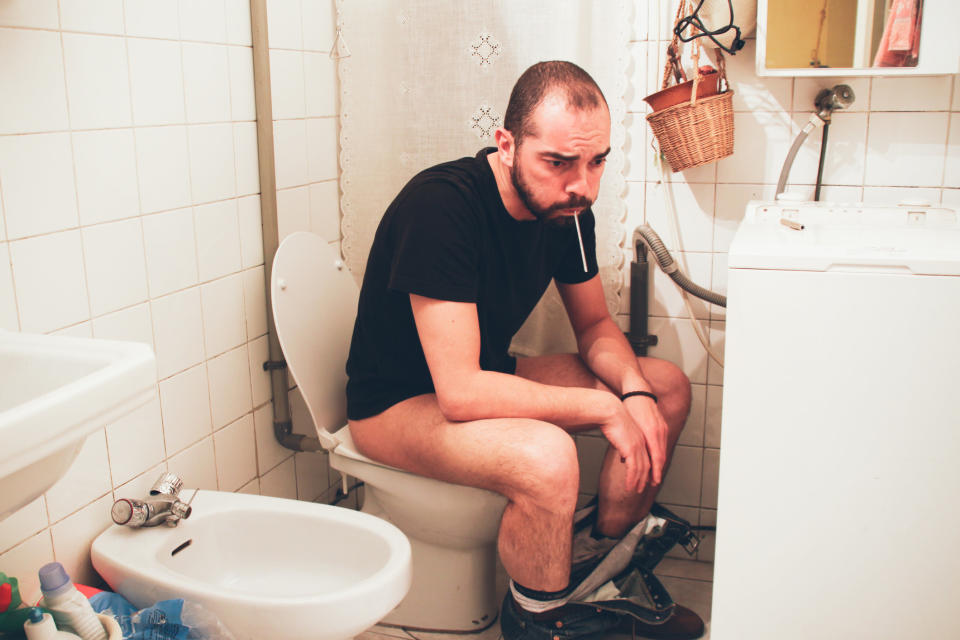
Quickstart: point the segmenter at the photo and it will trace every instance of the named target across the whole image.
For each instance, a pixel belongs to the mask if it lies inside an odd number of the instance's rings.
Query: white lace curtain
[[[386,207],[410,177],[428,166],[476,153],[481,147],[494,145],[493,132],[500,124],[513,84],[525,68],[540,60],[563,59],[578,63],[595,78],[609,103],[612,121],[611,150],[595,209],[597,220],[598,257],[609,308],[615,312],[619,301],[625,207],[623,202],[624,128],[626,79],[631,2],[623,0],[338,0],[338,69],[341,92],[341,169],[343,254],[352,274],[361,279],[376,227]],[[525,354],[576,350],[573,335],[553,286],[515,339],[513,349]]]

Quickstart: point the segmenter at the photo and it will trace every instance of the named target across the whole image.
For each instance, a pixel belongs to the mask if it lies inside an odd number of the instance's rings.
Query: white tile
[[[715,547],[716,531],[704,531],[700,533],[701,542],[698,549],[697,556],[698,560],[702,562],[713,562],[715,555]],[[717,518],[717,511],[714,509],[701,509],[700,514],[700,524],[703,526],[716,526]]]
[[[648,355],[668,360],[679,366],[693,383],[703,384],[707,382],[707,356],[688,320],[651,317],[648,325],[650,334],[659,336],[658,344],[649,349]]]
[[[236,491],[248,483],[257,476],[254,426],[252,414],[247,414],[235,422],[221,429],[214,434],[218,483],[221,490],[228,491]]]
[[[68,99],[71,126],[75,129],[86,129],[129,126],[132,122],[130,103],[131,96],[124,38],[118,37],[97,35],[63,34],[63,41]]]
[[[731,88],[734,92],[733,99],[733,107],[735,111],[771,111],[784,113],[790,111],[793,89],[793,80],[789,78],[780,78],[770,77],[760,78],[756,76],[755,53],[756,43],[755,39],[750,39],[744,48],[735,56],[726,56],[726,69]],[[710,65],[715,66],[711,56]]]
[[[274,146],[277,189],[282,189],[306,184],[308,180],[307,135],[307,123],[303,120],[285,120],[274,122]],[[320,148],[318,143],[318,154]]]
[[[255,105],[252,48],[248,47],[233,47],[228,47],[228,53],[232,119],[236,121],[251,121],[256,119],[256,109]]]
[[[230,105],[230,74],[228,62],[228,46],[213,44],[183,43],[183,66],[187,121],[191,123],[216,122],[224,122],[231,120]]]
[[[707,385],[691,384],[691,405],[689,413],[683,429],[678,440],[678,444],[682,445],[697,446],[703,446],[704,441],[705,421],[705,417],[707,397]]]
[[[260,495],[260,491],[259,478],[255,476],[252,480],[240,488],[236,490],[236,493],[255,495]]]
[[[208,358],[218,355],[238,346],[246,341],[244,294],[244,275],[238,273],[215,280],[201,286],[201,299],[204,322],[205,350]]]
[[[179,42],[130,38],[127,42],[130,69],[133,112],[134,123],[139,126],[183,123],[185,118],[184,103],[184,82],[181,57],[181,46]]]
[[[721,425],[723,388],[720,386],[708,385],[706,399],[706,427],[704,445],[713,448],[720,448],[721,442]]]
[[[263,369],[263,364],[269,360],[269,343],[268,336],[264,335],[253,340],[248,344],[253,406],[258,407],[270,401],[272,396],[270,374]]]
[[[9,576],[18,577],[21,597],[24,602],[37,602],[41,596],[37,571],[39,567],[54,560],[53,550],[49,530],[44,530],[4,553],[0,554],[0,565]]]
[[[187,370],[159,383],[164,439],[167,455],[171,456],[212,433],[206,366],[200,365]]]
[[[718,182],[733,183],[777,183],[782,164],[793,140],[789,114],[771,112],[741,112],[734,115],[735,138],[733,155],[719,161],[717,165]]]
[[[945,160],[944,142],[947,138],[949,113],[875,113],[870,114],[865,177],[865,185],[876,186],[941,186]]]
[[[54,523],[110,491],[111,487],[109,465],[104,430],[100,429],[94,432],[86,439],[73,463],[66,472],[45,494],[50,522]]]
[[[340,224],[341,220],[339,208],[339,186],[336,180],[311,184],[309,188],[310,210],[310,231],[322,237],[329,242],[336,242],[340,240]]]
[[[71,325],[89,318],[86,281],[84,274],[80,234],[77,230],[11,242],[10,249],[16,294],[22,331],[42,333]]]
[[[47,527],[49,525],[44,499],[42,495],[0,521],[0,554],[14,547]]]
[[[700,502],[702,456],[703,452],[701,448],[678,445],[675,449],[670,467],[665,478],[657,499],[661,502],[689,506],[699,506]]]
[[[0,329],[12,331],[19,331],[20,329],[10,261],[10,254],[7,242],[1,242],[0,247]]]
[[[2,183],[7,233],[9,240],[76,227],[78,222],[70,138],[69,133],[55,133],[0,137],[0,179]]]
[[[195,220],[197,236],[199,277],[202,283],[240,270],[240,250],[239,225],[236,199],[195,207]]]
[[[139,498],[147,495],[158,478],[167,471],[166,461],[159,464],[140,473],[128,482],[116,485],[114,494],[117,498],[126,497],[130,498],[135,497]]]
[[[792,110],[804,114],[809,114],[814,111],[815,99],[821,90],[830,89],[839,84],[847,84],[854,93],[854,101],[850,106],[843,109],[842,113],[855,112],[864,112],[870,110],[870,89],[871,83],[870,78],[846,77],[823,77],[819,78],[796,78]],[[835,115],[842,112],[834,112]]]
[[[88,338],[93,337],[92,332],[92,327],[91,322],[87,321],[50,332],[50,335],[59,335],[71,337]]]
[[[657,316],[687,318],[688,314],[682,291],[677,284],[656,265],[654,256],[648,256],[651,260],[648,296],[649,314]],[[694,282],[707,289],[711,289],[712,261],[712,253],[670,252],[682,272]],[[689,304],[698,319],[709,319],[709,303],[690,295]]]
[[[193,495],[192,489],[218,490],[217,471],[213,441],[213,437],[207,437],[176,455],[170,457],[168,464],[170,471],[177,473],[183,480],[183,485],[188,495]]]
[[[210,402],[214,428],[217,429],[237,419],[252,410],[252,401],[247,349],[243,346],[211,359],[207,363],[210,385]]]
[[[334,44],[336,17],[335,4],[327,0],[302,0],[302,12],[304,47],[307,50],[328,52],[332,50]]]
[[[630,63],[628,67],[628,88],[625,98],[628,111],[644,114],[649,110],[643,99],[648,95],[647,78],[646,72],[647,66],[648,45],[644,42],[632,42],[628,45],[630,56]]]
[[[950,131],[948,142],[944,180],[943,184],[947,187],[960,187],[960,114],[955,113],[950,115],[950,123],[949,127]],[[960,100],[960,95],[955,99]]]
[[[717,205],[714,230],[714,250],[720,252],[726,252],[744,215],[746,206],[750,200],[773,199],[775,187],[752,184],[717,184]]]
[[[260,266],[243,272],[243,291],[246,326],[246,332],[248,339],[267,334],[267,304],[265,283],[264,268]]]
[[[234,147],[236,178],[237,183],[236,190],[237,194],[241,196],[260,193],[259,176],[259,164],[257,138],[256,123],[251,122],[233,124]]]
[[[300,0],[266,0],[268,35],[270,48],[293,49],[303,49],[302,22]]]
[[[110,314],[95,318],[92,322],[94,338],[137,342],[144,344],[154,349],[152,321],[149,303],[144,303]]]
[[[59,25],[58,8],[56,0],[8,0],[0,4],[0,26],[12,26],[57,29]]]
[[[646,154],[650,152],[648,135],[650,135],[648,125],[642,114],[634,113],[627,113],[625,119],[625,125],[627,132],[624,149],[625,156],[624,177],[629,181],[643,182],[646,176]]]
[[[91,33],[114,34],[124,34],[123,7],[122,0],[60,0],[60,6],[61,26],[64,31],[78,31]]]
[[[338,112],[338,88],[336,72],[336,62],[326,53],[305,53],[304,58],[306,113],[307,117],[325,117],[336,116]]]
[[[955,211],[960,211],[960,189],[944,189],[942,192],[941,202],[943,206],[951,208]]]
[[[73,132],[72,137],[75,162],[78,212],[81,224],[87,225],[136,216],[140,210],[134,134],[132,129]]]
[[[155,393],[154,399],[106,427],[106,433],[113,484],[118,486],[131,480],[144,470],[153,467],[165,459],[163,432],[159,396]]]
[[[864,187],[862,201],[868,204],[895,206],[903,202],[923,202],[933,204],[938,204],[940,196],[940,189],[932,188],[898,187]]]
[[[272,404],[267,404],[254,412],[254,420],[256,436],[258,467],[259,474],[262,478],[268,471],[276,467],[283,461],[293,456],[293,452],[279,444],[274,436]]]
[[[131,36],[136,36],[173,39],[179,39],[178,8],[177,3],[169,1],[165,2],[156,2],[156,0],[124,0],[124,9],[126,33]]]
[[[68,125],[64,67],[60,39],[57,33],[0,28],[0,60],[20,60],[25,54],[29,55],[29,64],[0,64],[0,96],[16,96],[15,100],[10,99],[0,100],[0,134],[64,130]]]
[[[703,450],[703,486],[702,491],[701,506],[709,508],[716,509],[717,505],[717,496],[719,465],[719,449],[708,448]]]
[[[725,335],[725,322],[713,320],[709,324],[709,331],[708,338],[711,349],[719,358],[722,362],[724,357]],[[708,365],[707,382],[712,385],[723,385],[723,368],[712,357],[708,359]]]
[[[235,162],[232,125],[228,123],[207,125],[197,125],[188,127],[191,181],[194,204],[226,199],[236,195]]]
[[[296,231],[307,231],[311,230],[310,211],[309,188],[305,186],[289,189],[284,189],[277,192],[277,220],[279,241],[283,240],[286,236]]]
[[[646,221],[658,234],[670,250],[676,250],[710,252],[714,241],[712,240],[715,187],[711,184],[693,184],[671,183],[672,200],[678,220],[673,219],[666,204],[667,200],[662,184],[648,183],[647,192]],[[674,224],[678,224],[680,246],[677,246],[672,229]]]
[[[249,0],[226,0],[225,6],[227,38],[231,44],[251,46],[252,39],[250,17],[250,4]]]
[[[156,297],[194,285],[198,282],[198,273],[193,210],[186,208],[142,217],[148,280],[151,296]]]
[[[270,50],[270,66],[271,88],[273,115],[274,120],[306,117],[303,57],[302,52],[296,51]]]
[[[50,532],[57,562],[61,563],[73,582],[86,585],[97,584],[100,578],[93,568],[90,559],[90,548],[95,538],[113,524],[110,515],[113,502],[112,495],[108,494],[91,503],[63,520],[51,526]]]
[[[295,387],[288,392],[288,401],[293,433],[310,437],[316,437],[316,427],[299,387]]]
[[[867,115],[860,113],[834,113],[828,134],[823,179],[823,183],[833,185],[862,185],[866,159]],[[816,166],[811,166],[811,175],[816,176]],[[819,150],[817,155],[819,161]]]
[[[648,39],[649,35],[649,18],[647,6],[640,4],[630,3],[633,8],[630,37],[630,41],[643,41]]]
[[[242,262],[243,269],[263,263],[262,232],[260,201],[259,195],[238,199],[239,222]]]
[[[918,77],[873,77],[870,109],[875,112],[880,111],[947,111],[950,107],[952,80],[951,76],[922,76]]]
[[[221,0],[179,0],[180,33],[183,40],[223,43],[227,41],[225,3]]]
[[[299,452],[294,455],[297,489],[297,496],[299,500],[314,501],[330,488],[330,483],[328,474],[329,468],[329,456],[324,452]]]
[[[84,228],[82,232],[87,280],[91,311],[95,317],[144,301],[148,298],[143,239],[140,220],[138,218]]]
[[[262,495],[292,499],[297,499],[296,484],[296,475],[293,455],[289,456],[291,457],[266,473],[261,472],[260,483],[260,490]]]
[[[203,328],[199,288],[192,288],[169,296],[153,299],[151,303],[154,331],[154,339],[159,379],[162,379],[204,361]]]
[[[336,179],[338,175],[338,128],[336,118],[307,119],[308,169],[308,175],[311,182]]]
[[[142,212],[149,213],[182,207],[190,205],[190,190],[188,164],[188,149],[186,127],[177,126],[173,127],[150,127],[135,130],[139,182]]]

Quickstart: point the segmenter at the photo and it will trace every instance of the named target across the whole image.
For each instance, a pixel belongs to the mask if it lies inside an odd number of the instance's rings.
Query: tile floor
[[[712,587],[713,565],[709,563],[669,558],[663,560],[657,568],[656,573],[675,601],[684,605],[698,613],[703,619],[708,627],[702,640],[709,640],[710,633],[709,626],[712,597]],[[407,631],[403,629],[377,625],[358,635],[355,640],[393,640],[398,638],[404,640],[501,640],[499,624],[496,623],[483,632],[472,634],[448,634],[417,631]],[[505,592],[505,579],[502,588]]]

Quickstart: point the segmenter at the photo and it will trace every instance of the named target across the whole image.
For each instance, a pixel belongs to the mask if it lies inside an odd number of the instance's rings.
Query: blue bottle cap
[[[29,622],[34,623],[40,623],[43,619],[43,614],[42,610],[38,607],[33,607],[29,609],[28,618]]]
[[[52,562],[45,565],[39,569],[39,576],[41,589],[44,593],[54,591],[68,583],[70,579],[63,566],[58,562]]]

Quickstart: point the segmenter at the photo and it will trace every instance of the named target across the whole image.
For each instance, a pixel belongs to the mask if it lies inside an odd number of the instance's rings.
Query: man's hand
[[[642,432],[649,456],[653,484],[658,486],[662,483],[664,467],[666,463],[668,438],[668,427],[655,402],[650,398],[643,396],[633,396],[623,401],[623,405],[633,420]]]
[[[628,411],[625,403],[621,403],[618,410],[605,422],[600,424],[600,430],[613,448],[618,452],[626,468],[626,489],[640,493],[646,486],[646,481],[651,470],[651,459],[648,452],[649,446],[642,430]]]

